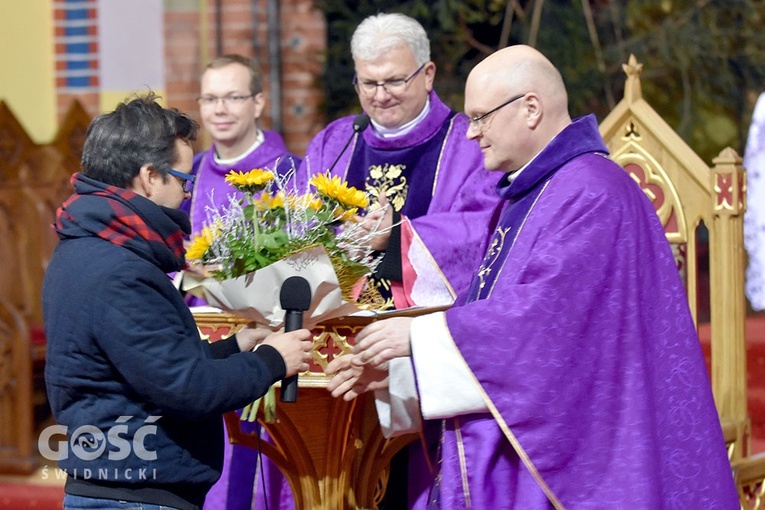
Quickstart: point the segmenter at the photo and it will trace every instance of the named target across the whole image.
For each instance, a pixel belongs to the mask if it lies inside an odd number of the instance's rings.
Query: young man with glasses
[[[45,376],[49,400],[55,421],[71,439],[72,448],[60,448],[56,459],[67,474],[63,508],[101,510],[126,508],[198,510],[223,468],[223,413],[237,409],[262,396],[274,382],[307,369],[312,335],[306,330],[279,334],[246,327],[230,338],[212,344],[201,340],[194,318],[167,274],[185,267],[183,238],[190,230],[188,214],[177,209],[188,193],[193,156],[191,145],[199,125],[179,110],[162,108],[152,94],[122,103],[112,112],[97,117],[88,128],[82,154],[82,172],[73,175],[74,194],[59,208],[54,227],[60,239],[47,267],[42,294],[47,350]]]
[[[284,176],[298,167],[300,159],[288,151],[279,132],[259,129],[258,122],[265,108],[265,97],[262,91],[263,77],[256,63],[251,59],[234,53],[216,58],[207,65],[201,76],[200,94],[197,100],[202,123],[214,142],[209,149],[195,155],[192,173],[196,180],[191,197],[183,206],[189,211],[193,234],[199,233],[207,221],[206,207],[222,207],[229,202],[229,195],[242,195],[225,182],[225,176],[232,170],[246,172],[255,168],[266,168]],[[209,491],[204,510],[218,510],[228,508],[250,508],[254,497],[258,504],[278,508],[279,500],[291,501],[292,493],[288,483],[276,466],[258,452],[241,445],[232,445],[226,438],[224,471],[218,483]],[[187,302],[190,306],[205,305],[204,300],[187,295]],[[253,433],[257,433],[258,424],[242,424]],[[255,478],[259,463],[265,475]],[[267,441],[268,437],[263,433],[262,440]]]
[[[367,18],[356,28],[351,41],[351,51],[355,66],[354,86],[362,109],[370,118],[371,127],[354,135],[354,116],[338,119],[327,126],[310,143],[298,177],[306,180],[313,174],[330,171],[360,189],[364,189],[388,206],[368,213],[362,227],[379,232],[372,239],[372,247],[385,255],[374,277],[370,279],[376,307],[403,308],[415,305],[430,306],[451,304],[458,293],[466,289],[471,275],[480,262],[488,219],[498,200],[493,190],[498,178],[484,170],[480,150],[466,139],[469,120],[464,114],[454,112],[440,100],[434,89],[436,66],[430,59],[430,43],[424,29],[416,20],[401,14],[379,14]],[[396,457],[383,508],[406,508],[407,493],[420,490],[420,474],[428,471],[418,442],[408,448],[414,465],[407,475],[407,451]],[[344,153],[343,148],[352,137],[354,141]]]
[[[427,497],[412,508],[539,509],[601,509],[740,508],[706,367],[682,282],[663,227],[650,200],[629,174],[610,159],[594,115],[570,119],[566,89],[560,73],[544,55],[529,46],[504,47],[471,70],[465,88],[465,112],[472,120],[468,135],[482,150],[486,168],[503,175],[496,191],[504,203],[492,226],[485,257],[468,290],[451,309],[414,318],[393,318],[373,323],[357,334],[354,355],[336,358],[326,369],[337,374],[328,386],[335,396],[349,400],[369,389],[388,406],[377,408],[382,427],[389,436],[435,426],[441,435],[432,460],[437,469]],[[385,382],[374,376],[383,366]]]
[[[228,202],[228,195],[236,193],[234,189],[225,183],[225,176],[232,169],[245,172],[255,168],[266,168],[282,175],[297,167],[301,160],[290,153],[286,147],[282,138],[277,132],[259,129],[258,123],[265,106],[265,97],[262,91],[262,74],[253,60],[240,55],[232,54],[218,57],[207,65],[201,77],[200,92],[198,99],[199,111],[203,126],[211,136],[213,143],[209,149],[196,155],[192,174],[196,176],[196,181],[190,201],[183,206],[190,214],[193,234],[200,232],[206,220],[206,206],[220,206]]]

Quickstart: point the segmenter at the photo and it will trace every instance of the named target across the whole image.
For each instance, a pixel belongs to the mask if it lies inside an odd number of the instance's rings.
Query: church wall
[[[2,0],[2,15],[0,15],[0,50],[0,97],[10,108],[33,141],[40,143],[49,141],[55,134],[57,127],[54,81],[54,63],[51,49],[53,44],[53,16],[51,0],[18,1]]]
[[[219,53],[238,52],[257,59],[266,74],[275,68],[268,50],[268,0],[36,0],[29,2],[3,1],[4,14],[0,19],[0,98],[6,102],[37,144],[49,142],[74,100],[79,101],[91,117],[110,110],[131,93],[152,90],[163,97],[163,103],[189,113],[198,119],[197,97],[199,92],[199,76],[205,64]],[[281,130],[289,149],[301,155],[311,138],[326,123],[320,110],[323,94],[318,78],[321,74],[326,43],[326,25],[322,13],[313,7],[313,0],[279,0],[280,64]],[[274,113],[269,105],[264,113],[261,126],[272,130]],[[265,92],[272,105],[276,103],[270,82],[265,80]],[[197,149],[210,143],[203,134]]]

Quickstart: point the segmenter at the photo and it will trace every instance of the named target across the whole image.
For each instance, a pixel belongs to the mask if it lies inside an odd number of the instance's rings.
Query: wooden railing
[[[28,472],[34,468],[36,431],[47,410],[42,371],[44,367],[45,349],[40,296],[44,272],[57,240],[51,227],[57,207],[71,194],[70,176],[80,168],[79,163],[86,130],[91,120],[79,103],[73,103],[54,140],[49,144],[37,144],[32,141],[6,104],[0,101],[0,255],[0,377],[0,472]]]

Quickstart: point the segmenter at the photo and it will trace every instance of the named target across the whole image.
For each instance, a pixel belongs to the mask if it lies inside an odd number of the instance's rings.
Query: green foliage
[[[378,0],[317,0],[316,5],[326,13],[328,27],[328,54],[325,78],[326,112],[329,119],[360,110],[352,85],[353,70],[349,42],[354,29],[366,16],[380,12],[402,12],[415,18],[423,24],[431,39],[432,57],[438,68],[436,91],[453,109],[462,109],[462,89],[469,70],[489,53],[505,45],[530,43],[546,54],[561,71],[569,90],[572,116],[594,112],[601,120],[622,96],[625,78],[621,66],[633,53],[644,66],[642,78],[644,96],[671,126],[709,163],[726,144],[742,152],[756,94],[765,90],[765,3],[760,0],[702,0],[688,1],[666,0],[511,0],[509,8],[507,0]],[[588,17],[594,26],[596,38],[588,29]],[[542,8],[538,22],[534,15],[535,7]]]

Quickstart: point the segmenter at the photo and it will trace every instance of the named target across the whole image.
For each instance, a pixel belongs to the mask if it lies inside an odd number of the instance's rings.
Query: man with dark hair
[[[202,506],[207,492],[220,475],[223,455],[222,413],[241,407],[264,394],[273,382],[307,369],[311,343],[308,330],[269,335],[261,329],[245,328],[230,338],[211,344],[201,341],[193,316],[167,274],[185,267],[183,237],[191,231],[188,216],[176,208],[188,197],[193,153],[190,144],[199,126],[178,110],[162,108],[151,94],[119,105],[115,111],[99,116],[89,125],[83,150],[82,172],[73,175],[74,194],[59,208],[55,228],[60,238],[46,271],[42,298],[47,345],[46,380],[50,404],[57,423],[71,436],[71,450],[59,449],[58,464],[68,473],[64,509],[132,508],[135,502],[146,508],[170,508],[196,510]]]

